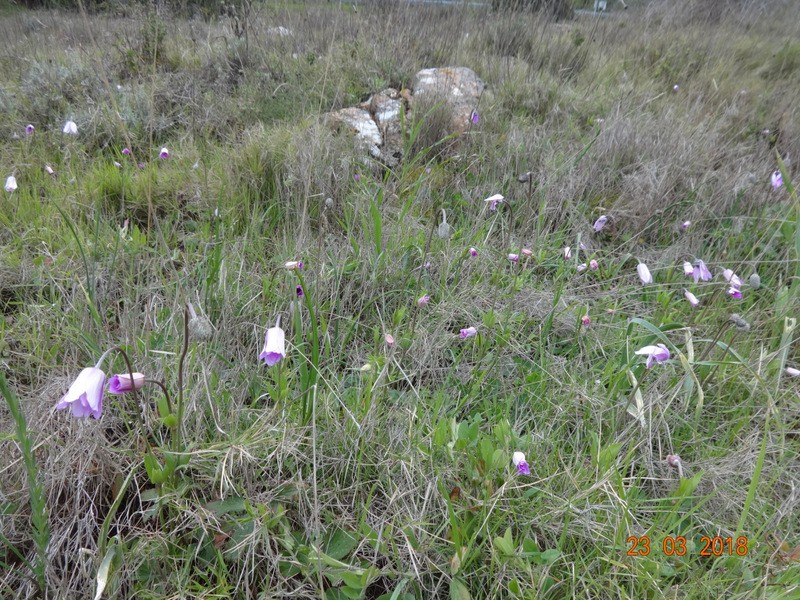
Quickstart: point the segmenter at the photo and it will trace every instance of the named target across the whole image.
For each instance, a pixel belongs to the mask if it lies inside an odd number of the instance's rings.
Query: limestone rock
[[[453,114],[450,128],[455,132],[464,132],[469,128],[472,111],[476,108],[481,95],[485,88],[485,84],[471,69],[463,67],[425,68],[415,75],[413,99],[416,103],[421,97],[429,98],[434,102],[442,101],[450,108]]]

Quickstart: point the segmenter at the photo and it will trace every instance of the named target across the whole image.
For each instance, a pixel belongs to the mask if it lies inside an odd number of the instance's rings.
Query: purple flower
[[[509,253],[507,257],[511,262],[516,264],[519,260],[519,254]]]
[[[484,202],[490,203],[490,211],[494,212],[497,208],[497,205],[505,200],[504,196],[498,193],[491,196],[485,199]]]
[[[731,286],[737,288],[741,288],[742,282],[740,278],[730,269],[724,269],[722,274],[725,280],[729,282]]]
[[[477,110],[473,110],[470,116],[470,120],[473,125],[477,125],[480,121],[480,116]]]
[[[286,269],[293,270],[303,270],[304,266],[304,265],[303,261],[289,261],[284,264]]]
[[[800,371],[796,368],[790,367],[786,367],[785,370],[786,375],[787,375],[791,377],[796,377],[800,376]]]
[[[660,364],[666,362],[670,357],[670,353],[667,347],[664,344],[660,343],[654,346],[646,346],[634,352],[637,355],[647,355],[646,368],[651,368],[654,362]]]
[[[105,373],[97,367],[89,367],[82,370],[67,392],[57,404],[55,408],[59,410],[71,407],[73,416],[81,418],[91,416],[98,420],[102,414],[103,389],[105,382]]]
[[[696,284],[700,280],[705,281],[709,281],[714,277],[706,265],[703,260],[698,260],[695,264],[695,269],[693,275]]]
[[[168,159],[170,156],[169,150],[165,147],[162,147],[162,148],[159,153],[159,158],[164,159]]]
[[[676,83],[673,87],[673,91],[677,93],[679,90],[679,85],[677,84]]]
[[[131,154],[131,150],[127,147],[126,147],[121,150],[122,154],[127,156]]]
[[[13,175],[7,178],[5,185],[5,192],[11,193],[15,191],[18,187],[16,179]]]
[[[522,248],[521,253],[523,255],[527,257],[531,257],[532,255],[532,250],[531,250],[527,248]]]
[[[138,390],[143,386],[145,379],[144,373],[133,373],[133,379],[131,382],[130,374],[117,374],[112,376],[109,381],[108,391],[113,394],[123,394],[131,391],[135,389]]]
[[[669,466],[675,468],[679,468],[681,465],[681,460],[679,456],[677,455],[669,455],[666,457],[666,461]]]
[[[783,184],[783,180],[781,172],[777,170],[772,173],[771,178],[771,184],[773,189],[779,189]]]
[[[563,248],[563,256],[565,260],[567,260],[571,259],[572,255],[571,247],[568,246]]]
[[[304,292],[302,287],[299,283],[297,286],[296,284],[296,294],[298,298],[302,298],[304,296]]]
[[[78,135],[78,129],[76,123],[70,120],[67,120],[63,128],[63,133],[69,135],[74,135],[72,136]]]
[[[653,278],[646,264],[640,262],[637,267],[637,271],[640,279],[643,285],[652,284],[653,282]]]
[[[599,269],[599,264],[597,260],[593,259],[589,261],[589,266],[590,270],[595,271]]]
[[[34,133],[35,129],[34,125],[32,124],[27,124],[25,128],[25,134],[30,136]]]
[[[683,264],[683,268],[685,276],[689,277],[693,277],[695,273],[694,267],[687,261],[686,260]]]
[[[684,295],[687,300],[688,300],[692,307],[697,307],[700,303],[699,299],[693,294],[687,290],[685,288],[684,291]]]
[[[478,256],[478,252],[476,248],[472,247],[469,249],[469,253],[472,257],[476,257]]]
[[[273,366],[285,357],[285,332],[277,325],[268,329],[265,335],[265,340],[263,349],[258,358],[264,360],[267,366]]]
[[[426,261],[423,266],[424,266],[425,269],[430,269],[431,265],[430,261]]]
[[[681,231],[687,231],[691,225],[691,221],[688,220],[681,223],[680,227]]]
[[[391,334],[387,333],[386,333],[384,337],[385,342],[388,347],[393,347],[395,344],[395,339]]]
[[[591,320],[587,313],[587,315],[582,315],[581,320],[583,327],[587,327],[591,324]]]
[[[576,268],[578,273],[580,273],[586,270],[587,268],[587,264],[585,263],[581,263],[583,264],[579,264]]]
[[[44,169],[49,175],[54,176],[55,174],[54,170],[52,168],[49,164],[46,164],[44,168]]]
[[[474,327],[469,327],[460,330],[460,334],[459,334],[461,339],[465,339],[473,337],[477,335],[477,329]]]
[[[531,473],[524,453],[517,451],[512,454],[512,461],[514,465],[517,469],[518,475],[530,475]]]
[[[418,306],[424,306],[428,304],[430,302],[431,298],[428,294],[421,296],[417,301]]]
[[[607,224],[608,218],[606,215],[601,215],[595,222],[593,227],[594,227],[595,232],[598,232],[602,230],[605,226]]]
[[[353,178],[356,183],[360,182],[361,178],[360,174],[357,173],[353,175]]]
[[[731,286],[728,290],[727,292],[732,298],[737,299],[741,299],[742,297],[742,293],[737,287]]]

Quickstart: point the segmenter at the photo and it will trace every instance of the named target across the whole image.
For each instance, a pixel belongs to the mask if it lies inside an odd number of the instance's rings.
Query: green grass
[[[7,457],[0,472],[0,597],[33,598],[42,587],[50,597],[225,598],[796,598],[800,590],[798,503],[800,384],[784,370],[797,365],[799,207],[793,182],[799,150],[796,7],[773,1],[764,15],[746,3],[721,16],[695,3],[637,3],[606,18],[551,23],[534,15],[415,6],[255,4],[241,40],[228,17],[197,21],[165,14],[93,15],[0,9],[0,179],[15,174],[19,189],[0,195],[0,357],[9,409],[0,411],[0,443]],[[469,66],[489,85],[478,107],[482,121],[464,136],[444,138],[433,105],[406,117],[404,161],[390,170],[363,156],[348,135],[331,132],[322,116],[390,86],[409,87],[418,69],[440,66]],[[54,408],[79,372],[114,345],[125,348],[136,370],[164,386],[147,385],[134,397],[105,394],[102,420],[78,419]],[[280,316],[287,356],[272,368],[258,360],[265,332]],[[671,360],[647,370],[635,350],[659,342],[670,348]],[[682,263],[703,258],[716,276],[699,284],[684,276]],[[744,280],[740,301],[728,297],[721,270],[731,268]],[[701,556],[705,537],[732,538],[720,556]],[[102,363],[107,375],[129,371],[116,352]],[[639,261],[648,264],[656,282],[643,287],[635,272]],[[513,452],[525,452],[532,475],[517,475]],[[68,140],[60,131],[66,118],[75,119],[81,134]],[[482,201],[496,192],[507,197],[494,213]],[[771,190],[770,173],[781,169],[786,185]],[[435,235],[445,209],[450,238]],[[611,216],[603,232],[591,229],[600,214]],[[683,297],[684,287],[700,297],[696,310]],[[278,24],[293,30],[288,38],[268,34]],[[664,554],[673,541],[687,550],[682,556]],[[645,538],[649,555],[627,554]],[[286,270],[289,260],[304,260],[304,271]],[[479,334],[462,340],[459,331],[472,325]],[[197,313],[184,328],[187,302]],[[513,265],[507,255],[532,250]],[[594,258],[598,270],[577,270]]]

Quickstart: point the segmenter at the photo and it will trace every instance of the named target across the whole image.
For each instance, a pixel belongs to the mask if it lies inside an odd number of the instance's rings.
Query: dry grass
[[[26,472],[10,411],[0,406],[0,534],[0,597],[93,597],[102,560],[111,558],[108,597],[390,598],[474,597],[793,598],[800,586],[797,562],[786,556],[798,543],[798,384],[780,373],[799,361],[793,334],[782,340],[784,318],[797,316],[794,209],[786,188],[772,191],[768,180],[781,155],[792,173],[800,152],[798,8],[779,2],[694,2],[632,2],[628,12],[556,23],[536,15],[387,3],[257,4],[240,38],[228,18],[190,20],[132,12],[123,17],[11,10],[0,17],[0,177],[15,173],[20,189],[0,197],[0,364],[22,401],[48,506],[47,593],[37,592],[25,561],[35,561]],[[324,126],[324,112],[360,102],[385,87],[407,88],[418,69],[442,66],[470,66],[487,84],[479,124],[457,140],[447,140],[447,109],[417,106],[409,124],[427,115],[402,164],[389,170],[361,156],[355,141]],[[143,463],[147,444],[166,462],[174,433],[159,420],[157,387],[139,398],[107,396],[102,420],[78,420],[52,409],[77,373],[112,345],[125,345],[139,370],[164,381],[173,396],[187,300],[214,325],[210,340],[192,340],[186,362],[182,455],[190,459],[169,481],[155,486]],[[763,281],[732,306],[720,283],[689,287],[680,264],[696,258]],[[653,324],[671,344],[674,359],[647,372],[630,353],[655,339],[635,317]],[[279,314],[287,336],[288,357],[269,370],[256,360],[265,329]],[[751,551],[744,557],[700,558],[700,535],[748,536]],[[280,266],[301,257],[316,319],[294,299],[297,281]],[[303,420],[302,370],[310,365],[318,375],[311,419]],[[659,539],[679,533],[691,541],[686,557],[663,557]],[[646,427],[631,417],[629,369],[640,380]],[[648,558],[626,556],[628,535],[650,535],[656,550]],[[509,457],[518,448],[528,455],[532,476],[516,477]],[[638,260],[648,263],[658,285],[641,288],[635,270]],[[731,311],[752,323],[749,334],[725,328]],[[684,286],[696,290],[704,305],[692,313],[681,297]],[[453,232],[448,240],[433,234],[444,207]],[[59,130],[68,117],[79,123],[80,138],[65,140]],[[509,201],[492,214],[482,200],[498,191]],[[563,261],[561,248],[586,243],[579,260]],[[674,452],[683,457],[684,479],[664,462]],[[514,267],[505,256],[524,247],[534,254]],[[601,268],[577,276],[574,267],[593,257]],[[459,329],[477,325],[479,337],[460,342]],[[320,359],[312,361],[311,331],[319,332]],[[591,226],[601,213],[612,218],[600,235]],[[37,126],[33,138],[14,139],[29,121]],[[498,541],[509,527],[513,538],[511,553]],[[170,161],[153,160],[162,144],[170,147]],[[123,361],[112,358],[105,371],[124,371]],[[425,292],[433,299],[424,309],[414,301]]]

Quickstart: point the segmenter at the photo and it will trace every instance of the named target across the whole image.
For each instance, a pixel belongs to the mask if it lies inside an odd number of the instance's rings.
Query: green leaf
[[[341,560],[350,554],[358,544],[356,538],[343,529],[337,528],[331,534],[323,546],[325,554],[336,560]]]
[[[149,478],[152,483],[158,485],[164,483],[165,479],[164,473],[157,459],[149,452],[144,455],[144,465]]]
[[[494,538],[494,546],[503,554],[506,556],[513,556],[515,553],[515,549],[511,529],[510,527],[505,530],[504,536]]]
[[[346,586],[359,590],[363,589],[363,574],[357,574],[352,572],[346,571],[340,572],[340,574]]]
[[[453,578],[450,583],[450,600],[471,600],[472,597],[467,586],[461,579]]]
[[[561,552],[557,549],[548,549],[541,553],[541,559],[547,564],[551,564],[555,562],[561,556]]]
[[[104,558],[99,567],[96,579],[96,592],[93,600],[100,600],[112,573],[110,573],[113,560],[117,550],[115,542],[117,538],[113,538]]]
[[[217,516],[220,516],[236,512],[247,512],[247,503],[246,499],[238,496],[233,496],[223,500],[207,503],[206,508]]]

